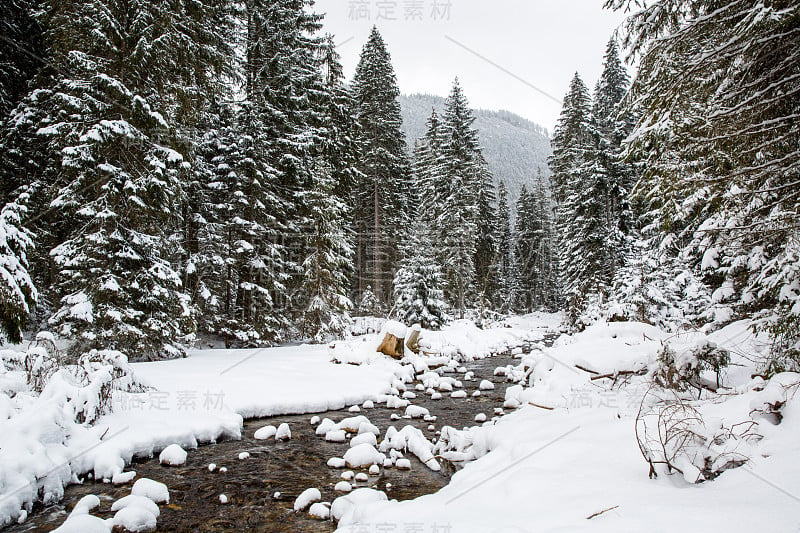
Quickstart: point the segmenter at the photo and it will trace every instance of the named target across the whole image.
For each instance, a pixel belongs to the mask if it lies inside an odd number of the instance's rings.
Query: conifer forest
[[[642,530],[647,520],[633,513],[655,484],[677,472],[681,483],[703,483],[705,510],[688,511],[675,494],[659,502],[687,520],[685,531],[728,530],[798,531],[798,467],[800,428],[794,396],[800,385],[800,8],[795,0],[596,0],[597,6],[625,17],[606,42],[596,83],[575,72],[560,100],[560,116],[551,131],[534,126],[549,146],[540,163],[478,128],[479,116],[506,125],[511,115],[475,110],[465,77],[454,78],[435,106],[424,99],[416,138],[409,135],[408,112],[381,20],[372,21],[351,76],[321,10],[310,0],[0,0],[0,435],[0,513],[0,527],[24,522],[87,476],[123,485],[131,460],[161,452],[160,464],[182,464],[198,445],[244,438],[250,419],[350,410],[360,421],[311,421],[327,443],[354,439],[340,464],[361,473],[335,480],[352,487],[352,501],[340,502],[331,486],[270,487],[266,505],[339,525],[337,531],[378,531],[382,519],[400,531],[566,531],[590,522],[604,531]],[[451,463],[476,474],[450,477],[436,487],[454,497],[506,463],[482,462],[485,454],[516,460],[504,443],[566,441],[573,425],[594,433],[582,440],[606,458],[632,443],[636,488],[548,504],[560,518],[530,517],[521,499],[544,473],[510,482],[507,503],[486,485],[460,500],[415,500],[414,513],[392,503],[391,484],[365,482],[384,469],[421,471]],[[69,531],[237,530],[334,531],[298,522],[284,529],[230,515],[228,527],[206,518],[191,527],[142,510],[160,504],[160,489],[139,474],[130,497],[150,499],[99,519],[87,495],[53,523]],[[190,418],[148,419],[159,428],[108,440],[118,426],[137,427],[127,402],[151,400],[154,391],[225,391],[225,409]],[[499,386],[494,421],[471,411],[463,421],[436,423],[435,400],[479,403]],[[592,400],[634,396],[632,411],[615,411],[628,431],[591,429],[599,410]],[[368,404],[382,403],[424,426],[381,426]],[[290,444],[301,422],[276,420],[267,438]],[[224,514],[243,504],[230,486],[209,501]],[[597,474],[597,487],[624,486],[622,466]],[[562,472],[580,468],[591,493],[595,464],[554,462]],[[497,161],[520,168],[521,182],[509,183]],[[492,519],[476,514],[487,497],[502,511]],[[473,361],[506,356],[483,376]],[[766,512],[769,501],[795,506],[792,512]],[[754,503],[744,519],[732,494]],[[746,470],[780,488],[736,477]],[[218,472],[209,458],[199,468],[206,477]],[[399,352],[383,349],[397,338]],[[402,529],[416,520],[424,529]],[[516,125],[515,135],[534,137]]]

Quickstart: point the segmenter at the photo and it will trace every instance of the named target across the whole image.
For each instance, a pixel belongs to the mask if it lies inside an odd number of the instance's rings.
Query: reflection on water
[[[190,450],[186,464],[180,467],[164,467],[155,459],[136,461],[130,468],[136,470],[138,478],[146,477],[165,483],[170,489],[170,505],[162,506],[157,531],[193,532],[198,531],[239,531],[245,528],[266,532],[332,532],[335,528],[332,522],[310,519],[306,513],[295,513],[292,508],[295,498],[307,488],[316,487],[322,492],[323,501],[331,501],[341,494],[334,492],[333,487],[339,481],[342,470],[330,469],[326,463],[330,457],[342,457],[348,447],[348,443],[331,443],[315,435],[310,414],[246,420],[242,440],[222,442]],[[445,425],[461,428],[474,425],[475,414],[484,413],[491,419],[495,408],[502,406],[506,385],[505,378],[492,376],[495,367],[519,363],[507,354],[473,362],[466,366],[475,373],[475,381],[463,382],[468,398],[452,399],[446,393],[441,400],[433,401],[421,391],[411,403],[428,408],[437,419],[434,423],[436,431]],[[442,460],[442,472],[432,472],[407,452],[413,470],[382,469],[380,476],[370,476],[368,482],[354,484],[354,488],[367,486],[386,491],[390,499],[407,500],[435,492],[444,486],[458,467]],[[82,485],[70,486],[60,504],[37,509],[24,524],[6,528],[7,532],[50,531],[59,526],[75,503],[86,494],[98,494],[103,505],[92,513],[105,519],[111,517],[110,506],[113,501],[130,493],[130,485],[116,486],[86,480]],[[381,429],[381,437],[390,424],[400,429],[408,423],[418,427],[433,441],[436,433],[428,429],[429,421],[404,419],[392,421],[389,416],[403,412],[378,405],[373,409],[363,409],[361,413]],[[267,424],[277,425],[283,422],[290,424],[293,438],[286,442],[253,440],[253,431]],[[471,395],[483,378],[496,383],[496,388],[473,399]],[[318,414],[338,421],[353,414],[344,410]],[[219,502],[219,494],[227,494],[228,502],[225,506]],[[244,451],[251,453],[249,459],[239,460],[238,454]],[[207,470],[210,463],[218,465],[215,472]],[[462,374],[447,374],[460,379]],[[227,472],[219,472],[220,467],[227,467]]]

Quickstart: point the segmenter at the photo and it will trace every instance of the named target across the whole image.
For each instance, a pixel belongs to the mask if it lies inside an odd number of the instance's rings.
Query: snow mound
[[[287,440],[291,439],[292,434],[289,426],[287,423],[283,423],[278,426],[274,439],[284,441],[282,440]]]
[[[373,445],[366,443],[362,443],[350,448],[344,455],[344,460],[348,467],[353,468],[367,467],[376,464],[382,464],[385,458],[384,454],[379,452]]]
[[[121,528],[131,533],[142,533],[155,531],[157,526],[157,518],[145,508],[137,506],[130,506],[121,509],[115,514],[112,520],[113,527],[117,528]]]
[[[312,504],[321,500],[321,492],[316,488],[309,488],[300,494],[296,499],[292,508],[296,511],[300,511],[304,510]]]
[[[309,509],[308,513],[311,517],[322,520],[327,520],[330,516],[330,504],[322,503],[314,503]]]
[[[156,503],[169,503],[169,492],[167,487],[164,483],[158,482],[148,478],[141,478],[135,482],[131,490],[132,495],[142,496],[150,499]]]
[[[91,515],[70,515],[64,523],[53,531],[55,533],[111,533],[111,527],[107,521]]]
[[[138,507],[146,510],[151,514],[157,518],[160,514],[160,510],[157,504],[150,499],[143,496],[135,495],[129,495],[116,500],[111,507],[111,511],[115,512],[128,507]]]
[[[271,438],[275,436],[277,432],[277,428],[273,425],[269,425],[262,427],[255,431],[254,435],[254,439],[259,440],[266,440]]]
[[[188,455],[186,451],[177,444],[171,444],[162,451],[159,456],[159,462],[164,465],[173,466],[179,466],[185,464]]]
[[[332,517],[338,521],[340,526],[348,525],[355,522],[354,510],[358,507],[378,502],[384,502],[389,500],[384,492],[368,488],[360,488],[345,496],[340,497],[334,500],[331,506],[330,513]]]

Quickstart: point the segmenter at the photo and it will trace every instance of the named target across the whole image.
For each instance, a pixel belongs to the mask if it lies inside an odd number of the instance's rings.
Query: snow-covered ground
[[[764,438],[756,443],[737,442],[737,451],[750,458],[745,466],[725,471],[718,478],[698,484],[689,483],[679,474],[669,475],[661,469],[656,479],[648,478],[648,465],[640,452],[635,435],[636,413],[648,387],[645,376],[626,377],[626,384],[612,387],[612,379],[590,379],[593,374],[575,368],[575,364],[600,373],[640,369],[653,365],[663,342],[687,347],[704,337],[697,332],[671,336],[645,324],[600,323],[573,337],[561,337],[553,348],[523,358],[533,369],[529,377],[531,387],[512,387],[507,393],[507,401],[523,407],[499,421],[461,431],[452,428],[436,447],[445,458],[475,459],[453,477],[449,485],[437,493],[406,502],[378,501],[357,506],[341,521],[338,532],[381,531],[378,524],[394,525],[398,531],[409,524],[422,524],[422,531],[450,531],[462,533],[565,531],[654,531],[797,532],[800,526],[800,404],[790,388],[779,426],[753,411],[778,398],[786,399],[785,385],[800,382],[800,375],[781,374],[766,386],[761,378],[750,379],[751,361],[765,346],[748,332],[746,323],[736,323],[710,336],[711,341],[731,350],[733,365],[723,377],[723,384],[732,388],[694,404],[704,420],[692,430],[720,434],[719,429],[752,420],[758,422],[753,431]],[[717,450],[717,442],[708,442],[708,450]]]
[[[91,472],[96,478],[124,482],[130,479],[123,471],[134,456],[151,456],[174,444],[188,449],[224,438],[240,438],[243,418],[320,412],[371,401],[385,400],[397,380],[411,379],[412,368],[375,352],[381,336],[372,334],[341,343],[350,354],[358,352],[361,359],[369,359],[370,365],[332,363],[332,355],[343,349],[317,345],[247,350],[200,350],[183,359],[130,365],[137,381],[149,387],[144,393],[115,392],[112,412],[99,418],[93,425],[79,424],[75,419],[75,411],[93,400],[91,387],[82,387],[62,373],[38,395],[30,390],[19,364],[21,347],[0,352],[0,493],[0,525],[25,519],[33,501],[53,502],[62,498],[64,485],[78,481],[76,476]],[[455,323],[443,332],[422,334],[430,350],[464,358],[482,357],[529,340],[540,339],[545,325],[536,317],[482,331],[465,321]],[[425,359],[416,359],[414,367],[426,366]]]
[[[443,458],[466,464],[439,493],[405,502],[390,501],[381,491],[358,489],[329,504],[302,500],[316,516],[334,516],[341,532],[400,530],[469,532],[602,531],[799,531],[800,522],[800,402],[793,397],[800,385],[800,375],[783,373],[768,382],[752,375],[757,360],[766,354],[767,344],[750,333],[747,322],[738,322],[708,336],[696,331],[670,335],[646,324],[601,322],[574,336],[563,335],[548,349],[537,341],[558,328],[559,316],[530,314],[483,331],[466,321],[458,321],[441,332],[423,332],[423,357],[409,357],[406,365],[375,353],[381,334],[360,336],[328,346],[304,346],[255,350],[208,350],[194,352],[188,359],[131,365],[137,379],[151,388],[141,393],[115,393],[112,412],[88,427],[72,420],[74,399],[47,388],[40,396],[28,391],[23,372],[6,365],[0,374],[0,522],[22,519],[34,499],[60,499],[64,486],[86,471],[115,482],[130,482],[123,469],[134,455],[152,455],[171,445],[162,461],[183,461],[180,447],[190,452],[198,443],[240,437],[243,417],[318,412],[378,401],[407,411],[414,408],[400,393],[416,373],[420,386],[447,392],[455,378],[427,370],[428,365],[469,374],[462,362],[527,343],[532,349],[518,355],[520,365],[498,368],[494,373],[518,384],[508,387],[504,407],[512,414],[469,428],[442,428],[438,443],[416,437],[408,426],[400,431],[366,425],[340,466],[398,461],[396,449],[408,450],[435,469]],[[675,460],[683,475],[657,465],[658,478],[651,479],[637,440],[637,417],[665,344],[671,347],[679,361],[691,360],[692,349],[712,343],[728,349],[732,364],[722,373],[720,393],[703,392],[700,400],[684,401],[697,416],[687,428],[702,441]],[[716,461],[721,457],[746,458],[747,462],[703,483],[694,483],[706,458]],[[320,422],[317,433],[326,438],[341,428],[328,419]],[[717,375],[707,370],[702,377],[712,385]]]

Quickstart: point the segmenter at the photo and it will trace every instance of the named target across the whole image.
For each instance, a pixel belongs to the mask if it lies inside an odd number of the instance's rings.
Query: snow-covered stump
[[[420,343],[419,345],[421,331],[421,327],[419,324],[415,324],[415,325],[411,327],[408,337],[405,344],[410,350],[416,354],[418,354],[420,350]]]
[[[393,321],[388,321],[384,326],[382,332],[384,336],[382,341],[376,350],[395,359],[402,359],[405,352],[405,344],[406,326],[399,322]]]

